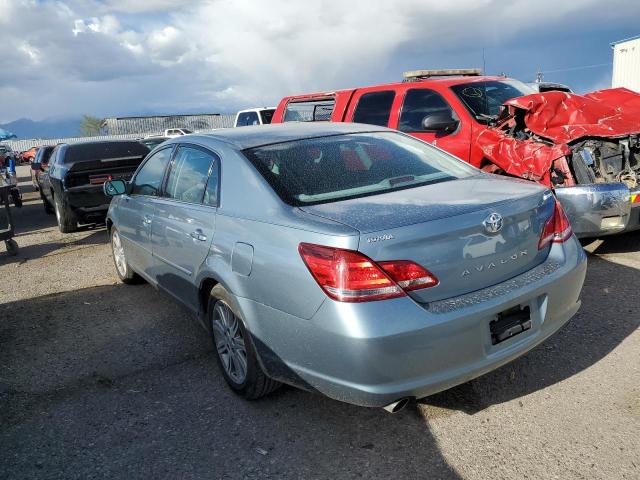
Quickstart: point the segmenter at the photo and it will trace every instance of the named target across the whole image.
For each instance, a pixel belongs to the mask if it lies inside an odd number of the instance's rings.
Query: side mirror
[[[423,118],[422,127],[424,131],[441,132],[450,133],[458,129],[459,121],[452,118],[451,114],[447,112],[438,112]]]
[[[109,180],[111,181],[106,181],[103,185],[104,194],[109,197],[120,195],[126,193],[126,185],[125,181],[121,180]]]

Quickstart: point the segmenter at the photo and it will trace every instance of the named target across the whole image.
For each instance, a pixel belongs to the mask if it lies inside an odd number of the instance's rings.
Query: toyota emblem
[[[486,232],[490,234],[494,234],[499,232],[503,226],[503,217],[498,213],[492,213],[482,222]]]

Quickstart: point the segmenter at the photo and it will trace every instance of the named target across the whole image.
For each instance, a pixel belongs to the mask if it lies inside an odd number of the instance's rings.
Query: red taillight
[[[436,286],[439,282],[434,275],[419,265],[413,262],[405,260],[389,261],[379,262],[378,264],[404,291],[409,291]]]
[[[572,236],[572,229],[568,219],[563,209],[558,201],[556,200],[553,214],[545,224],[539,241],[538,248],[540,250],[544,248],[551,243],[560,243],[564,242]]]
[[[99,185],[103,184],[107,181],[113,180],[112,179],[112,175],[108,174],[98,174],[94,175],[90,175],[89,178],[90,184],[95,185]]]
[[[363,254],[354,251],[305,243],[300,243],[299,252],[306,265],[315,279],[328,296],[336,300],[344,302],[360,302],[393,298],[405,295],[405,291],[434,286],[438,283],[434,276],[418,265],[409,261],[394,261],[377,264]]]

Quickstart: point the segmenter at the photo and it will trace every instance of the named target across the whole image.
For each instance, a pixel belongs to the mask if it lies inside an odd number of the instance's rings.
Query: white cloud
[[[12,64],[12,77],[0,76],[0,121],[22,116],[37,118],[81,113],[122,114],[151,110],[184,110],[219,111],[277,102],[283,95],[337,88],[400,78],[401,68],[477,66],[482,47],[493,48],[494,65],[526,64],[527,58],[510,57],[509,45],[528,35],[533,50],[537,41],[553,52],[553,40],[544,37],[554,33],[560,43],[567,32],[579,31],[584,35],[604,25],[633,26],[640,9],[621,0],[610,1],[605,10],[597,0],[577,0],[570,2],[512,0],[508,3],[492,0],[460,0],[452,3],[439,0],[397,0],[393,2],[354,0],[327,0],[316,2],[230,0],[202,1],[159,0],[135,1],[127,0],[0,0],[0,41],[5,53],[2,62]],[[534,71],[540,64],[532,63],[527,71]]]

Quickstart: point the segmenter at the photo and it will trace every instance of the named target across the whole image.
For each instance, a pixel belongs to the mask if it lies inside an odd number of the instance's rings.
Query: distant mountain
[[[4,124],[0,124],[0,128],[7,130],[17,135],[18,139],[24,139],[39,138],[43,139],[52,138],[60,138],[78,136],[81,118],[48,119],[39,121],[23,118]]]

